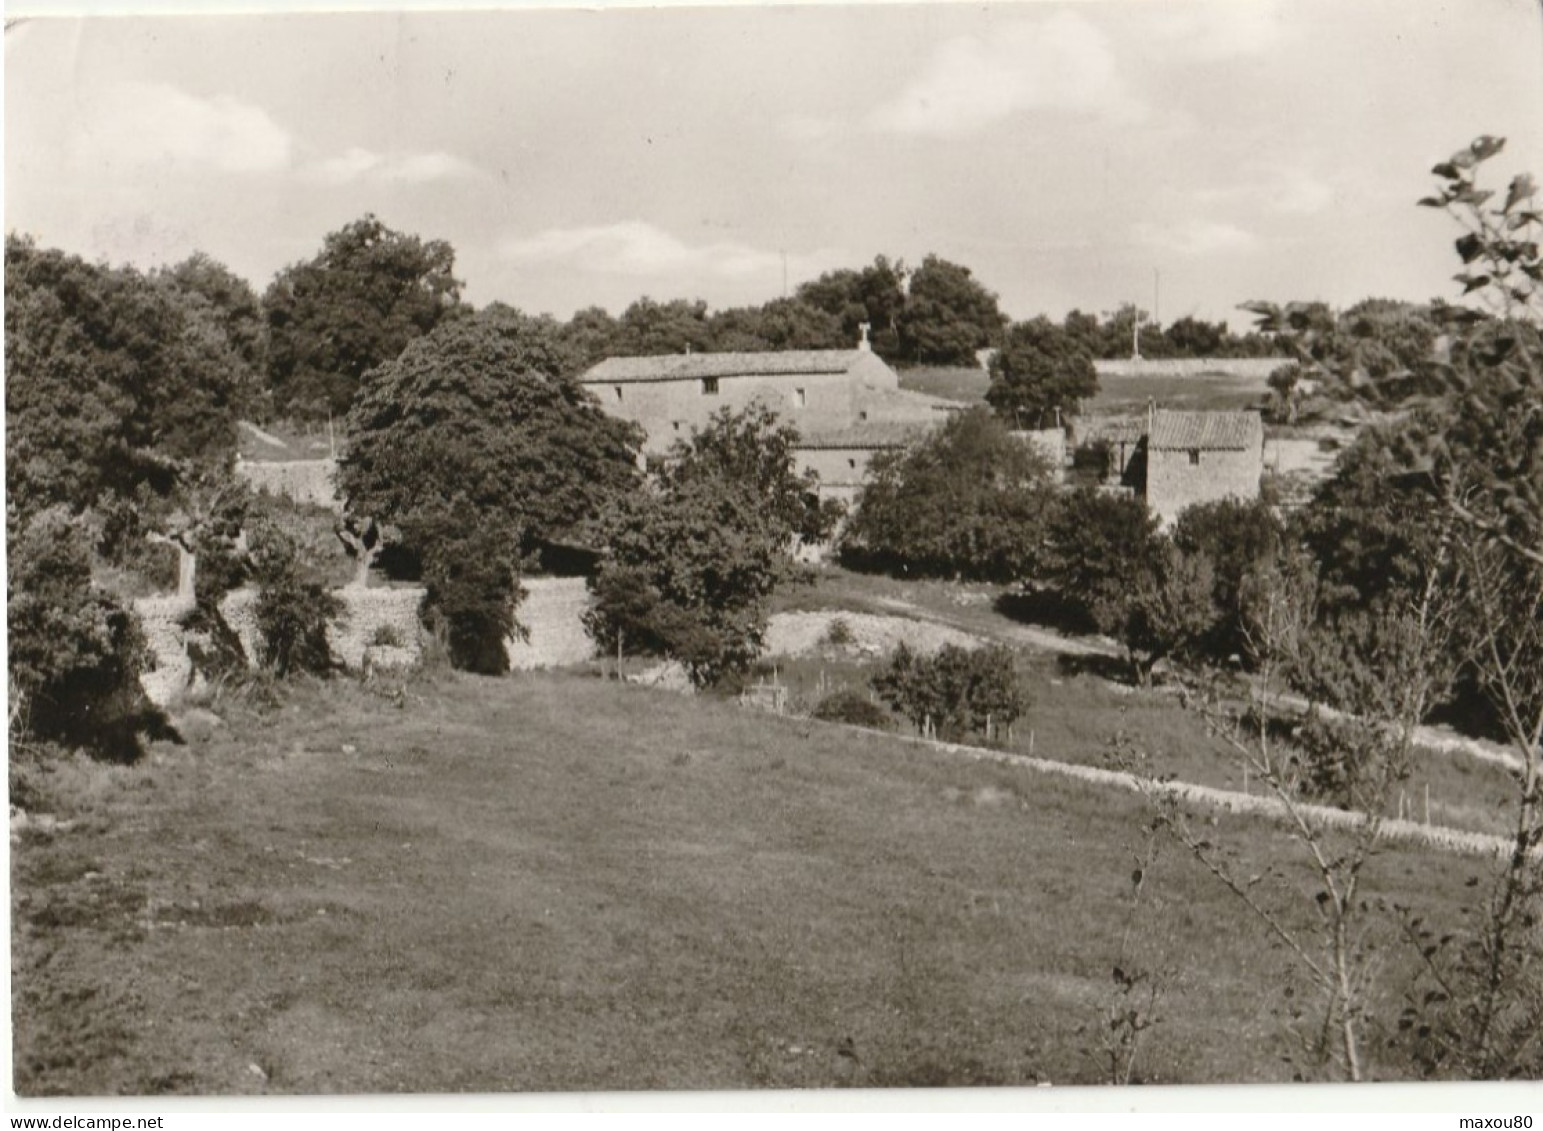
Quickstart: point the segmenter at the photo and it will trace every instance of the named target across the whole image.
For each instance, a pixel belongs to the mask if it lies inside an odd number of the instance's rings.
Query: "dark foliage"
[[[202,299],[149,281],[134,270],[105,268],[11,235],[6,242],[6,375],[7,489],[11,505],[24,517],[59,504],[78,512],[110,495],[165,497],[190,470],[223,468],[234,455],[236,412],[251,400],[239,359]]]
[[[281,270],[262,299],[269,333],[268,369],[275,411],[297,419],[322,419],[347,412],[367,371],[395,358],[412,342],[459,312],[460,282],[453,277],[454,251],[448,243],[395,232],[371,214],[327,235],[319,255]]]
[[[261,641],[260,664],[282,679],[300,673],[327,675],[338,666],[327,637],[327,627],[346,612],[342,601],[321,582],[308,574],[294,541],[274,526],[263,531],[254,553],[254,577],[259,588],[254,614]]]
[[[25,731],[33,737],[87,750],[96,757],[130,762],[141,754],[139,734],[156,729],[162,718],[145,697],[137,681],[148,657],[143,637],[132,613],[91,583],[88,547],[80,527],[59,510],[38,513],[23,529],[9,529],[7,606],[9,662],[13,709],[19,709]]]
[[[889,730],[893,728],[893,720],[889,711],[860,692],[850,689],[842,689],[830,693],[820,700],[810,714],[816,719],[880,730]]]
[[[948,644],[931,657],[918,655],[902,644],[893,654],[887,668],[872,680],[874,691],[921,731],[930,726],[936,735],[946,741],[956,741],[972,733],[993,736],[1013,725],[1027,707],[1011,650],[1001,646],[968,649]]]
[[[951,417],[944,427],[905,451],[881,454],[872,462],[870,475],[841,541],[847,563],[917,576],[959,577],[1002,582],[1021,580],[1030,570],[1042,545],[1052,494],[1049,466],[1034,448],[1009,434],[1004,425],[981,409]]]
[[[1077,414],[1081,402],[1095,395],[1098,385],[1090,351],[1073,336],[1043,316],[1011,325],[1004,334],[1001,346],[991,363],[991,383],[985,399],[1000,416],[1020,428],[1052,427]]]

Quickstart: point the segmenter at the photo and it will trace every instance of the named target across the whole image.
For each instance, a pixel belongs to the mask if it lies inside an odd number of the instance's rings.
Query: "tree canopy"
[[[512,625],[500,612],[518,596],[515,566],[534,562],[545,546],[584,538],[589,525],[609,502],[636,489],[640,435],[634,426],[606,415],[589,393],[573,380],[557,376],[569,355],[551,322],[504,309],[452,321],[410,344],[401,356],[370,372],[347,419],[348,446],[340,465],[339,483],[351,512],[398,528],[403,547],[420,562],[431,593],[431,610],[447,595],[451,642],[468,667],[497,670],[499,651],[494,646]]]
[[[869,476],[842,539],[847,559],[922,576],[943,576],[1010,582],[1023,578],[1042,543],[1051,494],[1049,465],[1033,447],[1010,435],[1003,424],[982,409],[953,416],[939,430],[903,451],[881,453],[871,463]]]
[[[997,343],[1007,320],[998,307],[997,297],[974,279],[969,269],[929,254],[910,277],[908,294],[897,327],[900,355],[907,363],[915,365],[975,366],[977,351]]]
[[[746,668],[760,651],[768,614],[766,601],[792,568],[791,550],[798,540],[824,537],[836,515],[818,502],[816,477],[796,473],[792,443],[797,435],[761,405],[735,413],[723,409],[687,441],[678,441],[654,468],[647,489],[615,498],[600,521],[606,555],[592,583],[598,600],[586,623],[603,650],[671,656],[685,665],[695,683],[705,686]]]
[[[350,510],[408,530],[421,522],[436,521],[461,499],[485,519],[497,517],[516,533],[519,552],[528,557],[548,542],[574,538],[613,496],[635,488],[639,436],[635,427],[605,414],[592,396],[575,382],[552,375],[563,368],[563,348],[547,323],[505,310],[456,320],[411,344],[401,356],[370,372],[346,424],[348,442],[338,477]]]
[[[1043,316],[1009,326],[991,365],[991,382],[985,398],[1001,417],[1023,428],[1044,428],[1077,414],[1081,402],[1097,393],[1097,378],[1090,353],[1070,334]]]
[[[408,344],[460,311],[460,282],[453,277],[454,252],[449,243],[396,232],[371,214],[325,237],[322,250],[312,259],[284,268],[268,288],[262,300],[269,331],[269,376],[276,413],[313,420],[346,413],[366,372],[397,357]]]
[[[6,372],[7,482],[10,503],[26,515],[56,504],[80,511],[112,492],[128,498],[141,485],[162,496],[195,470],[226,467],[234,454],[236,412],[250,393],[234,346],[204,300],[152,282],[133,269],[93,265],[64,252],[36,247],[30,240],[11,236],[6,243]]]

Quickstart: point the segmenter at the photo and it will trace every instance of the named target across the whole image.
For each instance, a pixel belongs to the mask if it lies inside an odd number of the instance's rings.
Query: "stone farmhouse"
[[[1261,414],[1251,411],[1171,411],[1152,406],[1144,419],[1120,417],[1079,421],[1076,426],[1076,445],[1103,444],[1108,451],[1103,483],[1111,489],[1128,490],[1144,498],[1165,527],[1173,523],[1181,511],[1190,506],[1230,498],[1245,500],[1257,499],[1264,470],[1264,434]]]
[[[762,404],[799,431],[796,448],[799,470],[814,469],[820,476],[822,494],[847,500],[856,495],[875,453],[905,446],[961,406],[941,398],[899,388],[898,375],[864,343],[855,349],[738,353],[713,353],[608,358],[578,378],[611,414],[641,425],[646,433],[644,454],[662,454],[677,440],[685,440],[722,407],[738,411]]]

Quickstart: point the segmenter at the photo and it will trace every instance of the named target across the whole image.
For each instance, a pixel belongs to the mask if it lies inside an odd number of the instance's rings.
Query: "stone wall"
[[[1195,504],[1231,498],[1247,501],[1258,497],[1263,467],[1262,446],[1245,450],[1203,450],[1198,453],[1200,462],[1198,466],[1191,464],[1189,451],[1147,451],[1146,496],[1148,505],[1165,527],[1172,523],[1181,511]]]
[[[419,660],[424,639],[418,611],[425,592],[424,588],[347,588],[333,590],[345,604],[345,616],[327,631],[335,657],[350,671],[407,668]],[[527,640],[510,639],[506,645],[512,669],[523,670],[581,663],[593,657],[594,649],[580,619],[591,600],[583,578],[538,578],[523,580],[528,595],[517,610],[517,619],[531,631]],[[186,634],[180,622],[193,608],[192,599],[167,596],[135,600],[133,607],[141,623],[154,659],[140,681],[153,702],[166,705],[193,686],[193,666],[188,654]],[[256,620],[257,590],[244,587],[227,594],[220,604],[221,614],[240,640],[250,666],[258,667],[261,639]]]
[[[335,656],[348,670],[360,670],[367,658],[375,669],[411,666],[421,652],[421,630],[418,612],[425,590],[421,588],[367,588],[349,587],[333,591],[344,603],[345,615],[328,629],[328,639]],[[229,593],[219,606],[223,617],[240,638],[250,664],[255,668],[260,652],[260,636],[255,619],[256,589],[240,589]],[[383,636],[395,639],[395,644],[377,642]]]
[[[272,462],[236,460],[235,474],[250,485],[254,491],[264,492],[300,503],[316,505],[341,512],[342,502],[335,485],[336,459],[327,459]]]
[[[512,669],[521,670],[559,666],[584,662],[594,656],[594,644],[584,629],[580,618],[590,605],[591,599],[585,580],[581,578],[526,578],[522,583],[528,594],[516,610],[517,620],[530,631],[526,640],[512,639],[505,644]]]
[[[152,657],[151,666],[141,674],[141,684],[151,701],[162,706],[169,703],[190,684],[193,671],[180,621],[195,606],[191,597],[164,596],[136,599],[131,606],[141,625]]]
[[[1278,368],[1291,362],[1284,357],[1268,358],[1207,359],[1203,358],[1141,359],[1107,359],[1094,361],[1095,370],[1100,378],[1185,377],[1225,376],[1240,379],[1263,382]]]

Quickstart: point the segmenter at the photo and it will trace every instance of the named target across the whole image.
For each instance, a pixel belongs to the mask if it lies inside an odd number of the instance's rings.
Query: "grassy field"
[[[1101,376],[1097,394],[1082,406],[1084,414],[1114,414],[1144,411],[1150,399],[1169,409],[1216,410],[1258,408],[1270,393],[1264,380],[1217,374],[1194,377],[1178,377],[1153,374],[1128,377]],[[983,403],[990,376],[978,368],[923,367],[899,372],[901,387],[969,404]]]
[[[403,696],[351,682],[299,688],[277,709],[225,702],[223,726],[204,720],[186,746],[158,746],[141,766],[112,768],[67,761],[44,780],[59,827],[34,815],[12,837],[14,1081],[20,1094],[490,1091],[1098,1083],[1113,965],[1160,969],[1166,993],[1136,1076],[1149,1082],[1289,1080],[1294,1043],[1278,1016],[1291,978],[1286,957],[1198,865],[1170,849],[1151,871],[1145,903],[1132,920],[1129,876],[1146,814],[1139,799],[918,749],[890,738],[572,675],[454,677],[407,685]],[[1371,864],[1368,891],[1448,916],[1481,864],[1432,854],[1390,850]],[[1282,860],[1288,886],[1309,883],[1286,835],[1272,825],[1220,816],[1215,832],[1247,869]],[[1391,949],[1378,986],[1392,993],[1406,956]],[[1284,916],[1300,925],[1312,915],[1303,899],[1280,896]]]
[[[1123,737],[1141,748],[1149,758],[1149,772],[1218,788],[1259,791],[1257,780],[1246,784],[1239,757],[1224,743],[1210,734],[1200,716],[1182,708],[1171,693],[1118,685],[1105,676],[1128,679],[1117,660],[1057,652],[1058,632],[1042,628],[1019,656],[1020,680],[1032,710],[1016,731],[1012,750],[1057,760],[1097,766],[1107,766],[1115,738]],[[908,581],[825,566],[813,587],[788,587],[777,594],[777,610],[883,613],[921,617],[1017,647],[1025,643],[1023,626],[998,610],[1013,587],[940,581]],[[1501,767],[1459,755],[1418,750],[1408,779],[1399,787],[1406,817],[1423,821],[1428,798],[1430,823],[1507,836],[1512,830],[1515,784]],[[796,704],[813,705],[827,686],[865,688],[879,663],[853,661],[835,654],[833,658],[812,657],[776,665]],[[1388,816],[1397,816],[1400,796],[1394,794]]]

